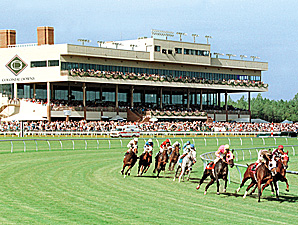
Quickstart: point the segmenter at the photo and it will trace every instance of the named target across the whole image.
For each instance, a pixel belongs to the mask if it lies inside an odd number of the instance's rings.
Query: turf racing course
[[[206,196],[202,195],[208,179],[197,192],[196,187],[203,172],[203,164],[198,155],[205,152],[214,151],[218,148],[217,142],[211,139],[207,139],[207,147],[202,139],[194,139],[197,150],[197,162],[194,166],[190,181],[178,183],[173,181],[174,172],[161,173],[161,179],[155,179],[152,165],[147,173],[142,177],[137,177],[137,165],[132,169],[131,176],[124,178],[120,173],[124,153],[127,148],[121,147],[119,139],[112,140],[110,149],[108,141],[101,141],[98,150],[95,138],[94,141],[88,141],[88,147],[85,151],[85,142],[81,140],[76,141],[75,150],[72,149],[72,141],[63,143],[63,148],[68,150],[61,150],[59,142],[51,142],[51,151],[42,150],[42,144],[38,144],[41,150],[36,151],[34,142],[26,141],[26,152],[24,152],[22,142],[14,145],[14,152],[10,153],[10,142],[1,143],[0,158],[1,162],[0,169],[1,182],[0,189],[0,223],[7,224],[15,223],[46,224],[92,224],[115,223],[126,224],[130,223],[139,224],[205,224],[215,224],[219,222],[225,224],[249,224],[253,223],[264,224],[296,224],[298,220],[298,175],[287,174],[290,186],[290,192],[285,192],[285,183],[279,183],[281,199],[277,201],[271,194],[270,187],[264,191],[261,203],[257,203],[257,194],[242,199],[248,181],[239,194],[235,195],[235,191],[239,186],[239,175],[236,168],[230,169],[231,175],[231,182],[228,186],[225,194],[216,195],[216,184],[210,187]],[[264,146],[261,138],[253,138],[253,147],[250,140],[243,140],[242,147],[239,139],[231,139],[231,148],[244,148]],[[298,170],[298,156],[292,156],[292,149],[288,148],[290,159],[288,170]],[[275,145],[273,139],[266,139],[266,147]],[[289,139],[288,144],[297,145],[297,139]],[[139,155],[142,151],[143,139],[139,141]],[[154,154],[159,150],[154,138]],[[219,144],[225,144],[228,139],[220,139]],[[285,139],[279,139],[278,144],[286,144]],[[130,140],[122,139],[124,147]],[[244,164],[250,160],[238,162]],[[45,150],[48,143],[44,143]],[[243,175],[245,169],[241,169]]]

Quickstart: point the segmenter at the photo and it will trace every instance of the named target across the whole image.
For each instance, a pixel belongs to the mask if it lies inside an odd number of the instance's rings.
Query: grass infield
[[[72,141],[63,142],[63,151],[59,142],[50,142],[52,151],[48,151],[48,142],[38,142],[38,152],[34,141],[26,141],[26,153],[23,142],[14,144],[14,152],[10,153],[11,147],[9,142],[0,143],[0,174],[1,178],[0,193],[0,224],[151,224],[250,224],[254,223],[263,224],[297,224],[298,218],[298,175],[287,174],[290,185],[290,192],[285,192],[285,183],[279,183],[281,197],[279,202],[272,196],[269,188],[264,191],[261,203],[257,203],[257,194],[242,199],[246,186],[240,191],[239,195],[233,194],[239,186],[239,175],[236,168],[231,169],[231,184],[228,184],[227,193],[216,195],[216,185],[210,187],[206,196],[203,195],[204,189],[209,179],[204,183],[199,191],[195,189],[203,171],[203,165],[199,157],[201,153],[217,150],[217,142],[211,139],[207,139],[207,147],[202,139],[195,139],[198,155],[198,161],[194,166],[190,182],[173,182],[173,172],[161,173],[161,179],[156,179],[152,173],[153,167],[142,177],[136,177],[137,167],[133,167],[131,176],[125,178],[120,174],[123,156],[126,148],[116,139],[111,142],[111,149],[107,140],[100,141],[99,146],[96,140],[88,141],[86,150],[86,143],[81,140],[76,140],[74,151]],[[242,147],[239,139],[231,140],[231,148],[263,146],[263,140],[255,137],[252,144],[250,139],[243,139]],[[292,149],[288,149],[290,153],[289,170],[298,170],[298,156],[292,156]],[[266,139],[266,146],[276,145],[273,139]],[[298,144],[297,139],[289,139],[288,144]],[[279,139],[277,144],[286,144],[286,139]],[[225,144],[228,140],[220,139],[219,144]],[[128,139],[122,139],[124,146],[128,143]],[[251,160],[239,161],[239,163],[245,163]],[[257,158],[254,153],[252,161]],[[140,144],[144,143],[140,139]],[[155,147],[155,152],[159,149]],[[243,174],[245,169],[241,169]]]

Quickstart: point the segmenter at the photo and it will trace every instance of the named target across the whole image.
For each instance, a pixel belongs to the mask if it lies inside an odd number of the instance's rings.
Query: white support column
[[[51,92],[50,88],[51,90],[51,86],[50,82],[47,82],[47,119],[50,123],[51,119],[51,111],[50,102]]]
[[[17,98],[17,83],[14,83],[14,98]]]

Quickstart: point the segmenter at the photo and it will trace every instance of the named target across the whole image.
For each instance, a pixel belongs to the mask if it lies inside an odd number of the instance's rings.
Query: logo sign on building
[[[7,68],[16,76],[20,74],[28,65],[17,55],[13,57],[6,65]]]

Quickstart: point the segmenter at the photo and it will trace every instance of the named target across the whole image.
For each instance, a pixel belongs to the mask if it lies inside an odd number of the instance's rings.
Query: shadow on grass
[[[297,195],[293,195],[285,193],[281,193],[283,194],[279,196],[279,199],[276,198],[274,194],[274,196],[265,197],[261,197],[261,201],[264,200],[275,202],[279,202],[281,203],[286,202],[293,203],[298,202],[298,197]],[[231,193],[225,192],[227,193],[220,193],[220,195],[224,195],[224,197],[243,197],[243,194]],[[256,194],[250,194],[252,195],[247,195],[246,199],[247,198],[252,198],[257,200],[258,199],[258,195]]]

